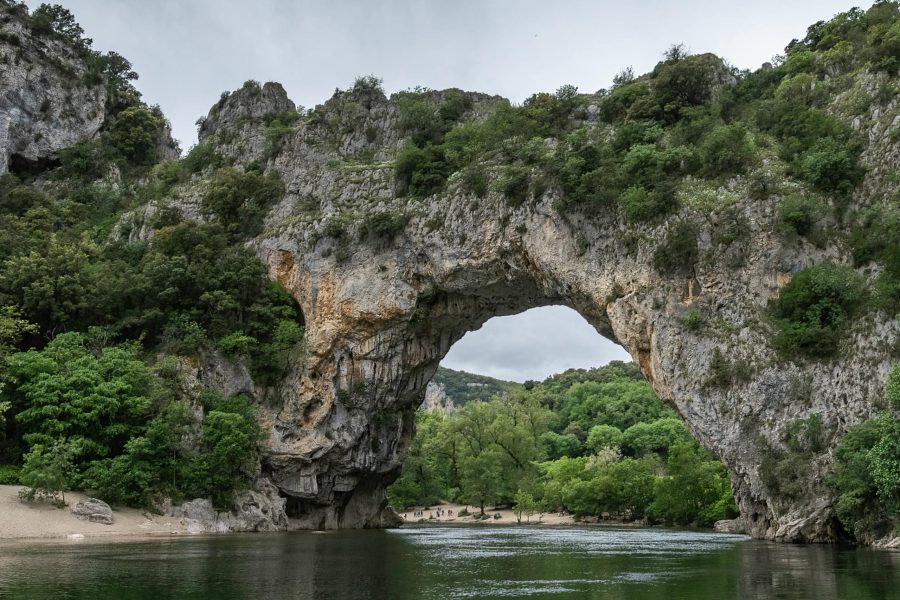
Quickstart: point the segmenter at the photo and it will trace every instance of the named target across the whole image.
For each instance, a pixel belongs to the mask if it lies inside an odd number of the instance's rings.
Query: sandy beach
[[[399,512],[405,523],[425,522],[430,523],[474,523],[497,524],[515,524],[519,522],[515,513],[512,509],[504,509],[496,510],[492,507],[485,507],[486,520],[479,520],[481,510],[477,507],[448,503],[426,507],[415,507]],[[522,514],[521,524],[567,525],[575,524],[574,516],[570,515],[561,516],[556,513],[541,513],[537,512],[529,516]],[[460,517],[459,513],[464,510],[468,511],[469,515]],[[415,515],[421,512],[421,516]]]
[[[67,508],[60,508],[44,503],[29,504],[21,502],[17,496],[21,486],[1,485],[0,490],[0,539],[54,538],[71,539],[110,537],[162,535],[178,535],[186,533],[186,529],[177,518],[154,515],[137,509],[123,508],[113,510],[114,522],[110,525],[95,523],[79,519],[71,513],[71,507],[87,497],[83,494],[72,492],[66,494]]]
[[[176,517],[162,516],[132,508],[117,508],[113,510],[114,522],[110,525],[80,520],[71,513],[71,507],[87,497],[83,494],[74,491],[66,494],[67,508],[58,508],[46,503],[23,503],[17,497],[21,486],[1,485],[0,490],[0,540],[25,539],[46,539],[75,540],[91,538],[116,538],[142,536],[188,535],[187,527]],[[518,520],[512,509],[495,510],[491,508],[484,509],[488,519],[478,520],[479,508],[457,504],[446,503],[426,508],[422,506],[399,512],[405,523],[516,524]],[[524,514],[521,522],[525,524],[562,525],[575,524],[572,515],[561,516],[555,513],[535,513],[529,517]],[[458,516],[462,510],[468,510],[469,516]]]

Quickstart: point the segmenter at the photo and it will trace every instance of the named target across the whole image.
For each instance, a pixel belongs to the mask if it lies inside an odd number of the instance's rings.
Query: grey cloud
[[[600,366],[612,360],[632,360],[626,351],[616,344],[600,335],[574,310],[559,305],[532,309],[514,316],[493,318],[480,329],[469,333],[452,347],[441,364],[449,368],[479,373],[503,379],[522,382],[528,379],[541,380],[550,375],[573,367],[584,368]]]
[[[382,77],[389,93],[419,84],[435,88],[457,87],[502,95],[518,103],[536,91],[551,91],[569,82],[588,92],[608,86],[616,72],[631,64],[638,74],[651,69],[669,44],[683,41],[693,52],[713,51],[741,68],[755,68],[778,52],[794,37],[802,37],[807,26],[852,6],[845,0],[760,0],[752,3],[705,0],[571,1],[550,3],[543,0],[372,1],[205,0],[64,0],[100,50],[116,50],[131,60],[142,77],[138,85],[148,102],[161,104],[185,148],[195,141],[194,121],[206,113],[222,91],[238,88],[247,79],[281,81],[295,102],[311,107],[329,98],[335,87],[347,87],[357,75],[374,74]]]

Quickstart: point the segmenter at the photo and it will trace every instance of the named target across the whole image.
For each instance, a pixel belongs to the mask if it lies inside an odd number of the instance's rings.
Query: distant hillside
[[[486,401],[495,396],[501,395],[513,389],[521,387],[518,383],[500,380],[488,376],[475,374],[440,367],[429,385],[424,406],[430,409],[439,405],[447,408],[452,407],[459,407],[471,401]]]

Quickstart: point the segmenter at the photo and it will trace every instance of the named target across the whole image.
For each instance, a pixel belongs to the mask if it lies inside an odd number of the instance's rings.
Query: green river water
[[[386,531],[311,532],[156,539],[122,542],[0,542],[0,598],[117,600],[182,598],[226,600],[250,598],[309,599],[496,599],[505,598],[690,599],[900,599],[900,552],[820,546],[793,546],[754,541],[742,536],[673,530],[582,527],[415,526]]]

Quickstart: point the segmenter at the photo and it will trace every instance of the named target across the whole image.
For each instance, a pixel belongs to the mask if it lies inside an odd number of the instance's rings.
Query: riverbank
[[[420,522],[437,523],[475,523],[498,524],[515,524],[520,522],[512,509],[503,509],[485,508],[486,519],[480,519],[480,509],[474,506],[449,503],[443,503],[429,507],[413,507],[398,513],[405,523],[416,523]],[[558,525],[572,525],[577,523],[572,515],[544,512],[546,513],[535,512],[531,516],[523,514],[520,523],[527,524]]]
[[[188,530],[179,518],[154,515],[139,509],[123,508],[113,510],[113,523],[109,525],[81,520],[71,513],[71,507],[87,498],[84,494],[73,492],[66,493],[67,507],[57,508],[47,503],[24,503],[19,500],[18,493],[22,486],[0,485],[0,539],[72,539],[112,537],[175,535],[186,534]]]

